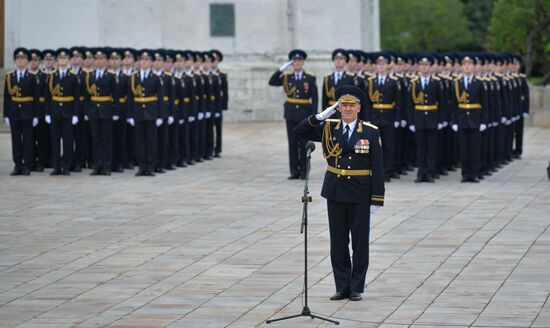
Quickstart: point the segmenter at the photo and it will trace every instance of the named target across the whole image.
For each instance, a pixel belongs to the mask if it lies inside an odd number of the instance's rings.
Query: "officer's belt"
[[[190,101],[190,97],[186,97],[183,99],[185,103],[189,103]]]
[[[333,105],[336,104],[337,101],[335,100],[329,100],[328,103],[329,105]]]
[[[80,101],[84,101],[84,96],[80,96],[79,99]]]
[[[39,97],[39,101],[40,103],[44,103],[45,101],[45,97]]]
[[[97,102],[112,102],[113,100],[114,99],[110,96],[91,96],[91,100]]]
[[[121,97],[123,98],[119,98],[119,102],[122,103],[126,103],[127,99],[127,97]]]
[[[373,108],[380,109],[394,109],[395,105],[394,103],[390,104],[373,104]]]
[[[310,100],[308,99],[289,98],[287,98],[287,102],[297,104],[310,104]]]
[[[72,96],[53,96],[52,99],[53,101],[58,102],[70,102],[74,101],[74,97]]]
[[[436,110],[438,109],[438,105],[415,105],[415,110],[429,111]]]
[[[358,170],[342,169],[338,169],[329,165],[327,168],[327,171],[335,174],[347,176],[371,176],[371,170]]]
[[[158,97],[154,96],[150,96],[152,97],[136,97],[135,96],[134,101],[140,103],[145,103],[158,101]]]
[[[480,109],[482,108],[481,104],[464,104],[460,103],[462,104],[458,104],[458,107],[462,109]]]
[[[26,102],[31,102],[33,101],[33,97],[29,96],[27,97],[12,97],[11,100],[15,102],[21,102],[19,103]]]

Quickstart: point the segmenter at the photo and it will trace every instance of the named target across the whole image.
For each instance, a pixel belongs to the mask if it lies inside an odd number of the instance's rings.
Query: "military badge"
[[[309,90],[309,84],[306,82],[304,82],[303,85],[306,92]]]
[[[354,149],[355,147],[355,153],[366,154],[370,153],[369,152],[369,147],[370,147],[368,139],[361,139],[355,144]]]

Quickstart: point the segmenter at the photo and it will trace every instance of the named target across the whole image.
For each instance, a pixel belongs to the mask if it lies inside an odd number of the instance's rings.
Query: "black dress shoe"
[[[40,165],[38,165],[35,167],[35,171],[38,172],[42,172],[44,171],[44,167]]]
[[[17,176],[22,174],[22,173],[21,169],[17,168],[15,168],[10,174],[10,176]]]
[[[475,177],[470,177],[468,181],[472,183],[479,183],[480,181]]]
[[[163,169],[161,168],[156,168],[154,171],[157,173],[163,174],[167,172]],[[152,173],[151,171],[150,173]]]
[[[340,292],[338,291],[330,297],[330,301],[331,299],[332,301],[345,299],[349,297],[349,292]]]
[[[54,169],[50,174],[50,176],[62,175],[62,171],[59,169]]]
[[[130,164],[127,164],[123,167],[126,169],[132,170],[134,169],[134,165]]]
[[[385,182],[390,182],[391,180],[391,178],[389,177],[385,177],[385,181],[384,179]]]
[[[352,301],[359,301],[363,298],[362,297],[361,293],[357,292],[352,292],[349,298],[351,302]]]
[[[427,177],[424,181],[429,183],[433,183],[435,182],[434,178],[430,177]]]
[[[176,170],[176,167],[173,165],[168,165],[166,168],[166,170]]]
[[[424,179],[420,177],[417,177],[414,181],[415,183],[419,183],[424,182]]]
[[[117,167],[113,170],[115,171],[113,172],[122,173],[124,172],[124,168],[121,166]]]
[[[300,178],[300,176],[296,174],[294,174],[290,176],[286,179],[291,180],[295,180]]]
[[[103,174],[106,176],[110,176],[111,175],[111,171],[107,170],[105,170]]]
[[[220,153],[215,153],[214,157],[217,158],[221,158],[221,157]]]
[[[202,163],[204,161],[202,159],[198,158],[194,160],[196,161],[194,162],[198,163]]]
[[[70,175],[71,175],[70,171],[68,170],[63,170],[63,175],[69,176]]]
[[[90,174],[90,176],[94,176],[101,175],[101,172],[99,170],[95,170],[95,168]]]
[[[144,175],[152,177],[157,176],[151,171],[146,171],[146,174]]]
[[[74,172],[81,172],[82,170],[80,165],[75,165],[73,169],[71,170]]]
[[[462,183],[469,182],[469,179],[466,177],[462,177],[461,182]]]
[[[210,161],[211,160],[213,160],[213,157],[211,156],[206,156],[202,159]]]
[[[135,174],[136,177],[141,176],[146,176],[146,171],[141,170],[137,170],[139,171]]]
[[[195,161],[193,160],[189,160],[188,162],[187,160],[187,165],[195,165]]]

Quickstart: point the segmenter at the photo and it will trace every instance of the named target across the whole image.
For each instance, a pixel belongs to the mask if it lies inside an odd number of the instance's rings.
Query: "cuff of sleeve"
[[[384,196],[378,195],[372,195],[371,198],[371,205],[383,206],[384,200]]]
[[[324,120],[322,120],[317,117],[318,115],[319,114],[315,114],[308,117],[308,123],[312,126],[317,126]]]

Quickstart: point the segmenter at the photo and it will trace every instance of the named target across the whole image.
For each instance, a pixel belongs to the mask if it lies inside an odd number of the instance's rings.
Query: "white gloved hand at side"
[[[155,122],[156,126],[159,127],[163,124],[163,119],[159,118],[157,118]]]
[[[441,130],[443,128],[443,124],[442,123],[438,123],[437,126],[437,130]]]
[[[211,117],[211,112],[206,112],[205,114],[205,118],[208,119],[212,118]]]
[[[452,130],[455,132],[458,132],[458,125],[457,124],[453,124],[452,126]]]
[[[45,118],[45,120],[47,124],[51,124],[51,117],[50,115],[46,115]]]
[[[482,132],[486,130],[487,129],[487,125],[485,124],[480,124],[480,129],[479,127],[480,132]]]
[[[184,119],[180,119],[178,122],[180,126],[181,125],[184,124],[185,120],[184,122]]]
[[[10,119],[8,118],[4,118],[4,122],[9,128],[10,124]]]
[[[193,116],[189,116],[188,121],[189,119],[190,124],[191,123],[195,121],[195,117]]]
[[[199,120],[203,120],[204,118],[204,113],[200,112],[199,111],[197,119]]]
[[[315,115],[316,119],[321,120],[325,120],[332,116],[336,111],[337,108],[339,104],[339,102],[336,102],[334,105],[330,106],[324,110],[320,113]]]
[[[127,121],[132,127],[135,126],[135,122],[133,118],[128,118]]]
[[[221,117],[221,113],[215,113],[214,116],[216,118],[220,118]]]
[[[401,122],[401,127],[403,128],[407,126],[407,121],[405,120],[401,120],[400,124]]]
[[[113,121],[118,121],[120,118],[118,115],[113,115]]]
[[[32,126],[35,127],[37,126],[39,122],[38,118],[34,117],[32,121]]]
[[[399,121],[395,121],[394,124],[394,128],[398,128],[400,126],[400,122]]]
[[[376,212],[380,207],[381,206],[375,205],[370,205],[370,212],[371,214],[375,214]]]
[[[522,114],[523,118],[527,118],[529,115],[529,113],[525,112]]]
[[[74,125],[78,124],[79,121],[77,116],[73,116],[72,119],[72,125]]]
[[[174,123],[174,119],[173,116],[169,116],[168,119],[168,124],[171,125]]]
[[[409,128],[410,131],[414,133],[415,131],[416,133],[415,125],[410,125]]]

